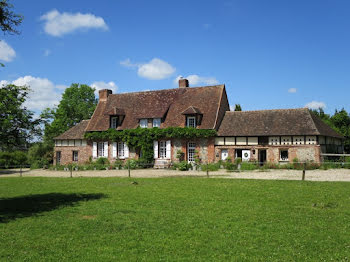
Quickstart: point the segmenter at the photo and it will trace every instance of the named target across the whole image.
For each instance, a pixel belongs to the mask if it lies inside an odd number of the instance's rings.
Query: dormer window
[[[140,119],[140,127],[143,128],[147,128],[148,126],[148,119]]]
[[[110,124],[110,128],[115,128],[113,129],[117,128],[118,124],[118,117],[111,117]]]
[[[182,115],[185,115],[186,119],[185,126],[187,127],[196,128],[196,127],[201,125],[201,120],[202,122],[203,115],[200,110],[197,107],[191,106],[186,109],[186,110],[182,112]]]
[[[153,121],[153,127],[158,127],[159,128],[161,124],[161,119],[159,118],[154,118]]]
[[[196,117],[194,116],[187,116],[186,126],[189,127],[196,128]]]

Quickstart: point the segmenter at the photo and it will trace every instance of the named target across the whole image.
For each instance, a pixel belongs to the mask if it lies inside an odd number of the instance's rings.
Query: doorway
[[[265,161],[266,163],[267,158],[267,154],[266,149],[260,149],[259,152],[259,163],[261,166],[264,165]]]

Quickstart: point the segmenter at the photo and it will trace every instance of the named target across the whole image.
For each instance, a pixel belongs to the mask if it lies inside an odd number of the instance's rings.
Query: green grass
[[[306,261],[349,261],[350,254],[350,183],[216,179],[182,177],[182,178],[137,179],[138,185],[130,184],[133,179],[117,178],[0,178],[0,261],[157,261],[161,260],[174,261]]]

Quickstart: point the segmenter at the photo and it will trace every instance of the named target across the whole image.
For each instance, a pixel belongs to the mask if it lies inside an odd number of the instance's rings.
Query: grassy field
[[[350,257],[350,183],[212,179],[183,177],[175,178],[137,179],[138,185],[131,184],[133,180],[119,178],[0,178],[0,261],[157,261],[162,260],[179,261],[221,261],[226,260],[245,261],[348,261]]]

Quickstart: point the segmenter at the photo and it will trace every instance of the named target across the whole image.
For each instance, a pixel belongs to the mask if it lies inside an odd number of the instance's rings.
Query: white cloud
[[[138,75],[141,77],[151,80],[159,80],[167,78],[171,76],[176,70],[175,68],[168,63],[158,58],[153,58],[152,60],[147,63],[131,63],[130,59],[126,59],[126,60],[120,62],[121,65],[130,68],[138,68]]]
[[[0,60],[8,62],[12,61],[15,58],[16,54],[16,53],[13,48],[9,45],[3,40],[0,40]]]
[[[9,84],[11,83],[6,80],[1,80],[0,83],[0,88]]]
[[[46,56],[46,57],[50,55],[51,54],[51,50],[47,49],[45,49],[44,52],[44,56]]]
[[[4,80],[0,80],[0,86],[7,84],[12,84],[20,86],[26,86],[30,87],[31,91],[29,94],[28,98],[24,105],[31,110],[36,111],[40,111],[47,107],[51,108],[58,104],[61,97],[61,93],[59,89],[63,89],[62,85],[58,86],[54,84],[49,80],[45,78],[36,77],[30,76],[25,76],[17,79],[11,82]],[[65,88],[68,86],[64,86]]]
[[[288,92],[291,93],[296,93],[297,91],[297,89],[295,88],[292,88],[288,89]]]
[[[313,101],[308,103],[304,106],[307,108],[312,109],[317,109],[322,108],[322,109],[326,108],[326,104],[323,102],[315,101]]]
[[[118,86],[112,81],[108,82],[108,83],[101,81],[96,81],[90,85],[91,87],[96,89],[95,92],[96,96],[98,96],[98,91],[104,89],[111,89],[115,95],[116,92],[117,94],[118,88]]]
[[[121,65],[128,68],[136,68],[142,65],[138,64],[131,63],[131,60],[128,58],[120,62],[120,66]]]
[[[185,77],[189,82],[189,84],[193,86],[202,84],[209,85],[214,85],[218,84],[218,80],[214,77],[202,77],[198,75],[187,75],[189,76]],[[179,80],[182,76],[179,75],[173,82],[177,84]]]
[[[72,13],[61,13],[56,10],[52,10],[41,16],[39,19],[45,21],[44,28],[45,32],[50,35],[58,37],[66,34],[71,33],[79,29],[85,29],[85,30],[93,28],[98,29],[107,30],[108,27],[102,17],[98,17],[92,14]]]

